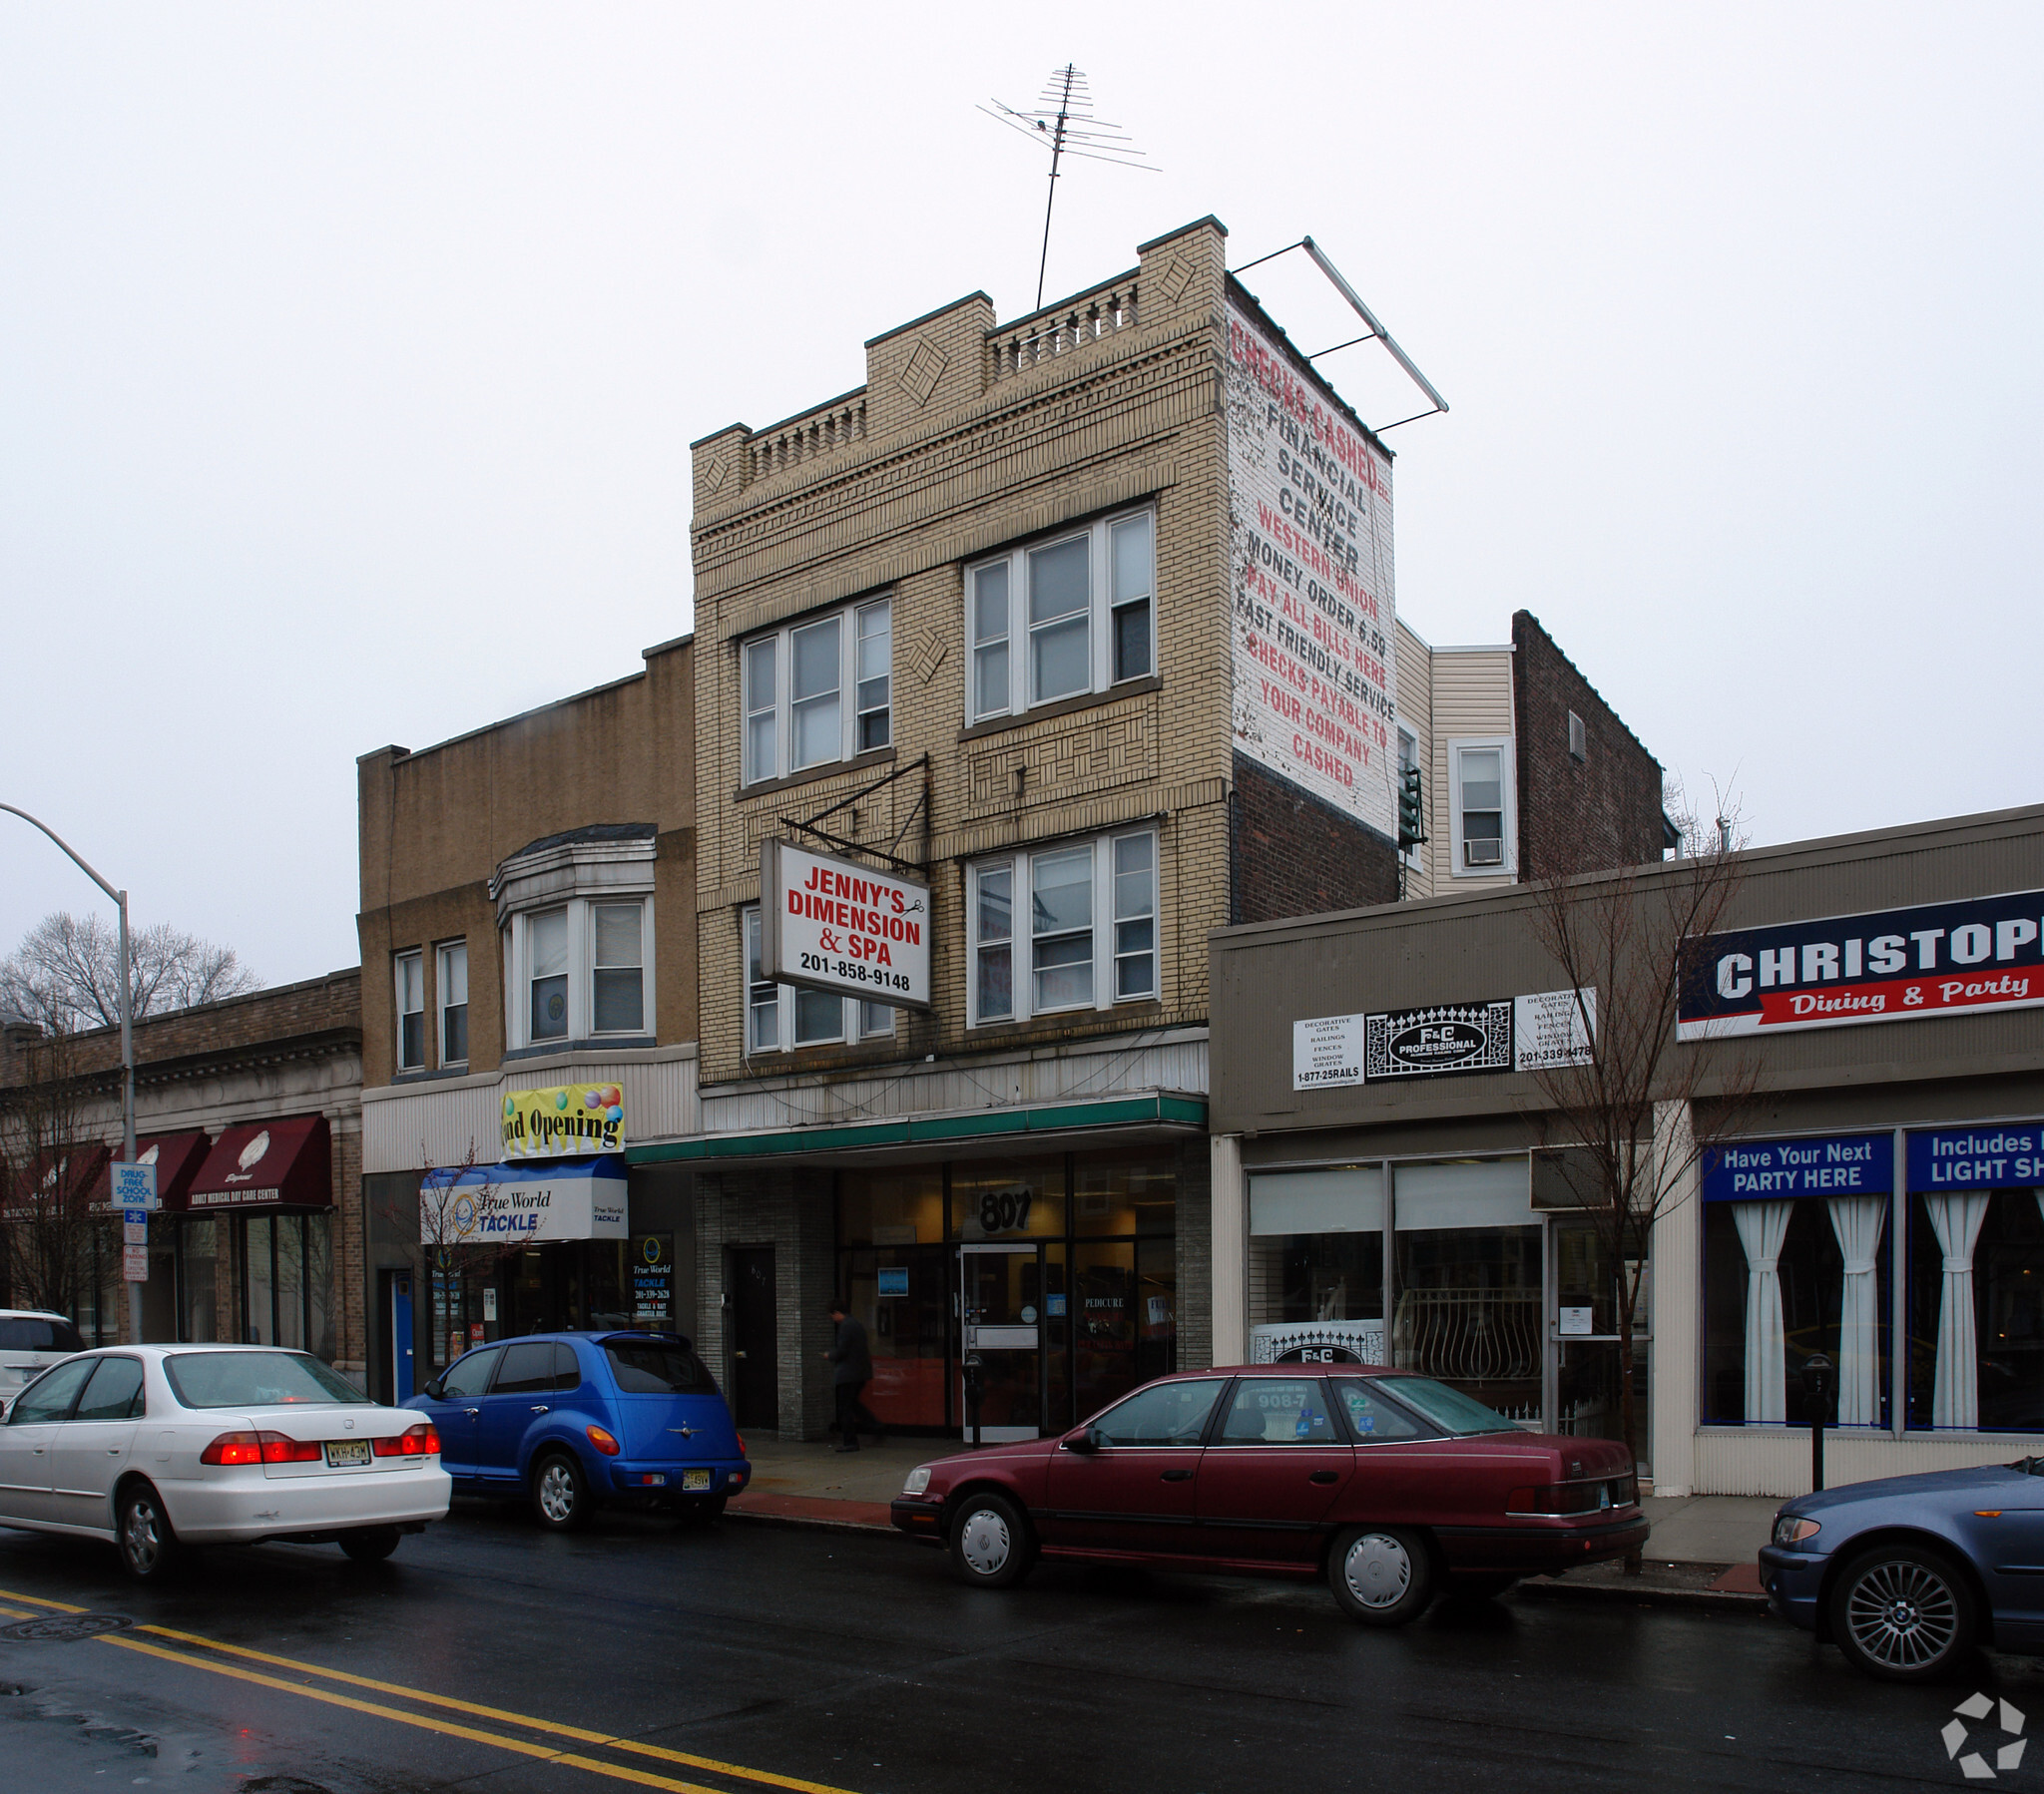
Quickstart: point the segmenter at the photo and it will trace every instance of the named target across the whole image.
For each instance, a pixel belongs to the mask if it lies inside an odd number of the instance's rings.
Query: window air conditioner
[[[1471,838],[1464,841],[1464,864],[1469,867],[1498,866],[1502,864],[1502,842],[1500,838]]]

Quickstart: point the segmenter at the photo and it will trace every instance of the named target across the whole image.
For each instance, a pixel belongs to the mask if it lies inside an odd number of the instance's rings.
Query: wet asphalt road
[[[1987,1656],[1949,1688],[1896,1691],[1856,1679],[1833,1652],[1765,1617],[1508,1598],[1432,1614],[1400,1633],[1367,1632],[1340,1618],[1319,1588],[1050,1567],[1003,1595],[955,1587],[936,1553],[892,1539],[728,1522],[706,1534],[655,1517],[607,1516],[576,1538],[545,1537],[521,1516],[468,1504],[382,1567],[353,1567],[330,1547],[214,1553],[181,1584],[137,1591],[104,1549],[0,1531],[0,1623],[74,1607],[134,1622],[96,1637],[0,1639],[0,1794],[133,1788],[267,1794],[470,1788],[494,1794],[621,1794],[625,1789],[799,1790],[1208,1794],[1233,1789],[1861,1789],[1966,1785],[1938,1737],[1955,1702],[1986,1686],[2044,1724],[2044,1662]],[[1999,1780],[2044,1788],[2044,1761]]]

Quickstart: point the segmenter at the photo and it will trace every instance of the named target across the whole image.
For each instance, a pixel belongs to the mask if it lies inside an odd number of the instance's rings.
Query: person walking
[[[824,1355],[832,1363],[836,1426],[841,1438],[834,1450],[841,1453],[858,1451],[858,1432],[870,1432],[876,1445],[884,1439],[881,1425],[862,1402],[862,1392],[871,1378],[871,1361],[865,1329],[842,1301],[833,1301],[829,1311],[835,1326],[833,1344]]]

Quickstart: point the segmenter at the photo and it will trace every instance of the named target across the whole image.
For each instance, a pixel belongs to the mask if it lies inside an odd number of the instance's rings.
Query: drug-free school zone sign
[[[784,840],[767,838],[762,849],[762,977],[901,1008],[930,1009],[930,889],[926,884],[841,858],[813,852]]]

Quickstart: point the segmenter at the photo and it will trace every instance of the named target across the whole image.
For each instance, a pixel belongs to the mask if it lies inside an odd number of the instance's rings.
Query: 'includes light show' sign
[[[1390,461],[1242,309],[1230,303],[1227,377],[1232,555],[1234,686],[1233,730],[1236,749],[1389,838],[1396,839],[1396,714]]]

